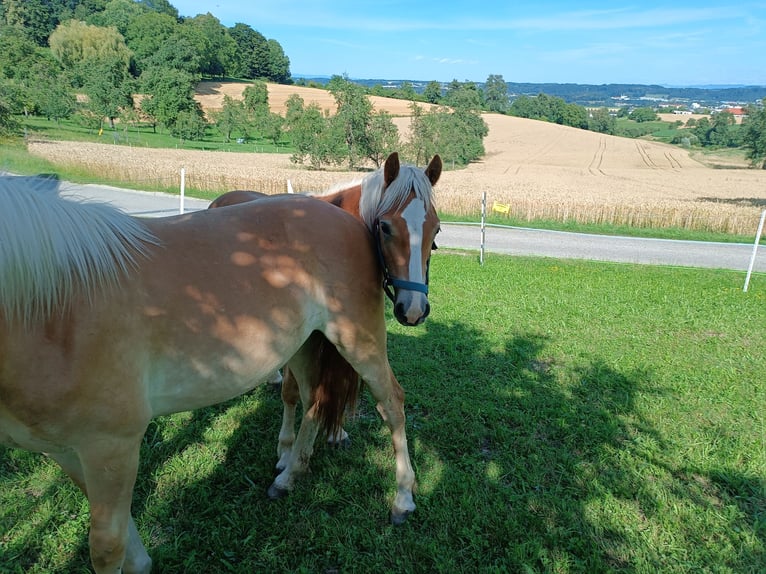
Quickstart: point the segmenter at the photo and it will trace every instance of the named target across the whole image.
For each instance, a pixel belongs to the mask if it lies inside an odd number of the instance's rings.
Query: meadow
[[[438,251],[431,265],[431,316],[423,327],[406,329],[389,317],[389,357],[406,393],[407,430],[418,481],[417,509],[404,526],[390,526],[386,515],[395,491],[390,437],[365,393],[355,418],[347,421],[353,444],[345,450],[318,446],[309,471],[288,498],[273,502],[265,496],[273,477],[281,407],[277,389],[267,386],[218,407],[156,419],[146,434],[133,508],[138,527],[159,572],[349,572],[756,573],[766,571],[766,361],[762,339],[766,328],[766,289],[759,275],[746,295],[741,290],[741,273],[491,255],[481,267],[472,253]],[[87,511],[85,499],[55,465],[42,456],[0,448],[0,571],[15,573],[87,572]]]

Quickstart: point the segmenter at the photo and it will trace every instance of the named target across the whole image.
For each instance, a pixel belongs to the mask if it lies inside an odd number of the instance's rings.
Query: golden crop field
[[[714,169],[695,160],[684,149],[647,140],[622,138],[532,120],[489,114],[484,117],[490,129],[485,141],[486,157],[464,169],[445,171],[436,188],[438,210],[456,215],[479,215],[484,191],[490,210],[494,202],[508,204],[512,215],[528,220],[539,219],[637,225],[648,227],[678,227],[754,235],[762,209],[766,208],[766,171],[746,168]],[[177,181],[181,167],[185,167],[188,186],[218,192],[234,189],[253,189],[271,193],[285,192],[288,178],[296,192],[319,191],[362,174],[337,170],[316,172],[290,162],[289,155],[271,154],[143,149],[122,146],[66,142],[30,142],[29,150],[56,163],[76,165],[130,182]],[[289,93],[299,93],[307,104],[312,100],[329,109],[335,104],[330,94],[318,89],[270,85],[269,103],[276,112],[282,109]],[[394,114],[401,133],[405,134],[409,124],[407,102],[376,97],[374,106]],[[225,93],[240,94],[244,84],[209,86],[198,95],[205,106],[214,109]]]

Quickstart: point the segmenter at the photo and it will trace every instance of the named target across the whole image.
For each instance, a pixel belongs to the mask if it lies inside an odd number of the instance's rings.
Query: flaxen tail
[[[324,335],[320,335],[321,340],[317,346],[315,353],[318,375],[315,380],[317,385],[313,392],[316,409],[317,421],[321,430],[329,436],[335,436],[341,429],[347,406],[352,414],[355,410],[360,388],[360,377],[353,368],[342,356],[335,347]]]

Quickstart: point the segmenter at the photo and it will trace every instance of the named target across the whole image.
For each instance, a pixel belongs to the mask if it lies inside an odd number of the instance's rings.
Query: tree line
[[[89,125],[107,119],[111,125],[122,114],[141,113],[146,121],[183,137],[192,137],[204,128],[204,116],[194,97],[194,87],[204,77],[233,77],[285,83],[290,81],[289,59],[278,42],[267,38],[246,24],[239,23],[228,29],[210,13],[185,18],[166,0],[1,0],[0,5],[0,121],[0,127],[11,128],[13,114],[39,114],[55,121],[77,115],[77,119]],[[78,105],[76,94],[85,94],[88,105]],[[140,104],[136,107],[133,100],[135,94],[141,94]]]

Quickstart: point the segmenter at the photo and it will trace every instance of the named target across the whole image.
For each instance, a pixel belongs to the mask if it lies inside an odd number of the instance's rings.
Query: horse
[[[431,251],[436,248],[435,237],[439,230],[439,220],[433,200],[433,187],[441,176],[442,164],[440,156],[435,155],[424,170],[408,165],[400,164],[398,154],[393,152],[386,160],[383,167],[361,179],[335,186],[325,193],[311,196],[336,206],[348,212],[366,225],[377,246],[377,251],[384,277],[384,290],[393,303],[396,318],[403,325],[412,326],[421,324],[431,311],[428,301],[428,273]],[[282,470],[287,463],[295,437],[295,416],[299,392],[288,363],[285,367],[282,382],[283,417],[278,448],[277,470]],[[330,345],[325,345],[318,333],[313,341],[314,363],[324,373],[330,372],[347,380],[355,375]],[[209,209],[258,200],[270,196],[260,192],[248,190],[233,190],[218,197],[209,205]],[[404,294],[412,291],[423,296],[418,300],[420,315],[408,315],[405,311]],[[349,437],[344,428],[339,427],[327,437],[330,444],[347,444]],[[277,486],[269,491],[272,497],[282,496],[289,489]],[[316,401],[313,397],[302,403],[309,406]],[[390,272],[392,268],[397,270],[395,276]]]
[[[90,506],[89,551],[95,572],[147,573],[152,562],[138,534],[130,509],[143,435],[153,417],[217,404],[249,391],[289,360],[302,395],[321,398],[304,416],[293,450],[277,480],[283,487],[305,469],[318,428],[330,426],[354,390],[334,384],[324,389],[312,362],[315,333],[319,333],[366,383],[392,436],[397,491],[389,514],[393,523],[401,523],[415,508],[413,493],[415,478],[408,451],[402,389],[388,362],[381,274],[370,233],[354,217],[324,202],[297,195],[268,198],[240,205],[156,219],[134,218],[107,204],[64,199],[55,183],[5,176],[0,182],[0,444],[47,453],[85,493]]]

